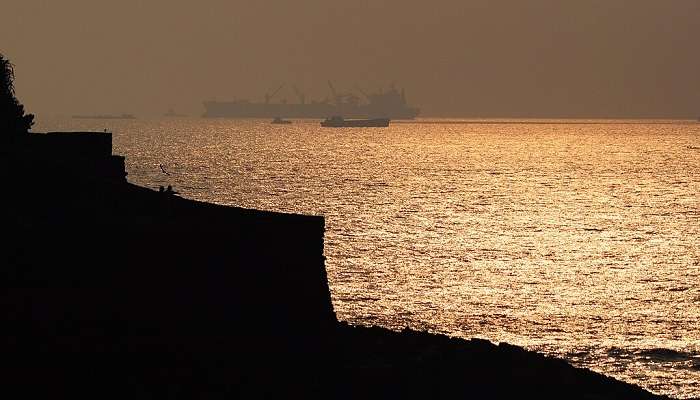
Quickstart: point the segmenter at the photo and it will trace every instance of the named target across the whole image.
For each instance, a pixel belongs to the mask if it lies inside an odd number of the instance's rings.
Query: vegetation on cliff
[[[4,55],[0,53],[0,133],[1,141],[4,142],[10,141],[19,135],[26,134],[34,123],[34,114],[25,114],[24,106],[19,102],[15,95],[14,86],[14,69],[12,64]]]

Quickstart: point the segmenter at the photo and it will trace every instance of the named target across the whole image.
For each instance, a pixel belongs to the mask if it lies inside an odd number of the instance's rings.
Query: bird
[[[160,168],[163,173],[167,175],[170,175],[164,168],[162,164],[160,164]]]

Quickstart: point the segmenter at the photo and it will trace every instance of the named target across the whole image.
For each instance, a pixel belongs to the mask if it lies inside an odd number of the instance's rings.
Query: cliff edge
[[[0,177],[4,184],[0,214],[5,232],[0,260],[1,303],[4,326],[0,339],[3,387],[21,390],[26,397],[213,398],[272,398],[287,397],[358,398],[499,398],[646,399],[659,398],[639,388],[514,346],[477,340],[465,340],[407,330],[395,332],[380,328],[355,327],[336,321],[326,276],[323,252],[324,218],[274,213],[201,203],[127,183],[123,157],[112,154],[110,133],[73,133],[28,134],[0,150]]]

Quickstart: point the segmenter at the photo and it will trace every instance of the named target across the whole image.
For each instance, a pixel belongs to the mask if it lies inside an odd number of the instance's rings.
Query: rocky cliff
[[[352,327],[336,321],[325,272],[323,250],[324,220],[320,217],[280,214],[207,204],[128,184],[122,157],[112,155],[110,134],[54,134],[30,135],[0,153],[0,177],[4,184],[0,213],[4,236],[0,257],[1,307],[4,327],[0,337],[3,390],[21,390],[25,397],[146,398],[268,398],[291,397],[355,398],[495,398],[518,397],[595,399],[656,398],[639,388],[509,345],[496,345],[480,340],[469,341],[411,331],[395,332],[379,328]]]

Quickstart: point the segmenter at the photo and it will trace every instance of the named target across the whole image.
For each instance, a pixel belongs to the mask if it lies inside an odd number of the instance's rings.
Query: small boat
[[[321,127],[388,127],[390,120],[387,118],[361,119],[347,119],[347,120],[340,116],[334,116],[321,122]]]
[[[277,117],[273,119],[272,124],[291,124],[292,122],[293,121],[283,119],[279,117]]]

